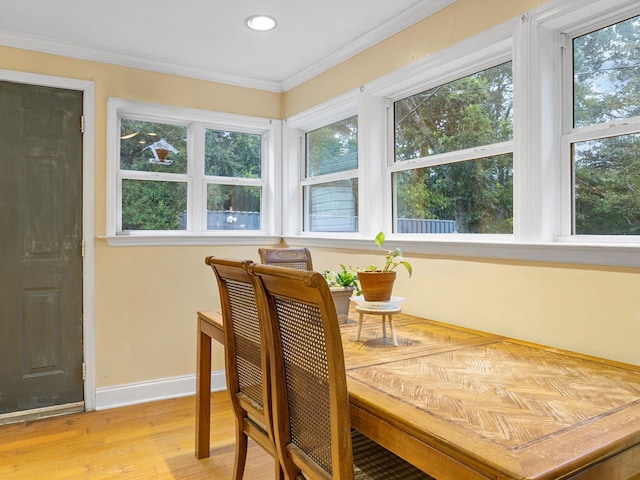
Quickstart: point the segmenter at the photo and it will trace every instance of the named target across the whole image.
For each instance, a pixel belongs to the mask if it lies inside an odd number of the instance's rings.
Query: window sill
[[[406,238],[387,236],[386,243],[393,246],[399,246],[405,255],[420,255],[474,258],[511,261],[540,262],[638,268],[640,267],[640,243],[624,243],[614,244],[566,242],[528,243],[517,243],[512,240],[462,239],[424,238],[407,240]],[[324,237],[284,237],[287,245],[326,248],[336,248],[367,251],[373,251],[377,248],[372,240],[340,237]]]
[[[218,232],[214,234],[166,234],[146,235],[142,234],[126,235],[118,235],[98,236],[97,238],[101,240],[106,240],[108,245],[114,247],[145,246],[190,246],[213,245],[224,245],[265,246],[278,244],[281,240],[281,236],[266,235],[259,232],[255,234],[222,234]]]
[[[640,268],[640,243],[623,243],[615,244],[593,243],[581,243],[565,241],[542,243],[517,243],[504,237],[497,239],[460,238],[454,239],[432,238],[409,239],[387,235],[387,243],[394,246],[399,246],[405,254],[450,257],[458,257],[513,261],[538,262]],[[336,248],[365,251],[373,251],[377,249],[372,239],[338,236],[300,236],[284,237],[260,234],[251,235],[225,234],[210,234],[158,235],[131,235],[99,236],[98,239],[105,240],[109,246],[118,247],[141,246],[189,246],[222,245],[263,246],[278,245],[283,238],[288,246],[300,246],[324,248]]]

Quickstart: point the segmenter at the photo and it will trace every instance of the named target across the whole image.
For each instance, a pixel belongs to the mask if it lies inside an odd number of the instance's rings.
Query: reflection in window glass
[[[640,235],[640,134],[631,134],[577,143],[573,145],[573,154],[575,185],[575,234],[596,235]]]
[[[401,161],[426,157],[439,154],[512,140],[512,66],[509,62],[425,91],[395,102],[395,160]]]
[[[306,176],[310,177],[358,169],[358,134],[357,115],[307,133],[306,138],[307,153],[306,158]]]
[[[187,173],[187,127],[182,125],[175,125],[134,120],[123,118],[121,122],[120,137],[120,169],[125,170],[172,173]]]
[[[513,232],[513,169],[512,154],[404,171],[395,174],[395,183],[397,204],[396,231],[403,233],[460,233],[509,234]]]
[[[180,182],[137,180],[123,179],[122,184],[122,230],[182,230],[186,228],[184,216],[186,211],[187,201],[187,184]]]
[[[635,17],[573,39],[574,99],[574,124],[576,128],[640,115],[640,17]]]
[[[218,184],[208,184],[207,189],[207,230],[261,230],[261,188],[257,186],[223,185]]]
[[[353,232],[358,231],[358,178],[344,180],[309,186],[305,187],[305,203],[309,208],[306,217],[305,231],[324,232]]]
[[[261,174],[262,135],[227,131],[205,130],[205,174],[212,176],[251,178],[260,178]]]

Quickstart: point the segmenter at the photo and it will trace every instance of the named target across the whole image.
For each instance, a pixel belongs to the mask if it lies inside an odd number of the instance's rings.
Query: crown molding
[[[139,69],[197,79],[274,92],[282,93],[282,85],[278,82],[261,80],[219,72],[188,64],[169,63],[165,60],[147,56],[133,55],[125,52],[108,50],[95,47],[89,47],[69,42],[65,42],[48,39],[41,37],[0,30],[0,44],[9,47],[74,58]]]
[[[282,90],[285,92],[305,82],[373,46],[455,2],[455,0],[437,0],[428,2],[420,2],[384,23],[374,30],[355,39],[348,45],[335,51],[316,63],[296,74],[281,82]]]
[[[97,47],[86,46],[75,43],[52,40],[37,36],[17,33],[0,29],[0,45],[27,50],[139,69],[255,89],[280,93],[285,92],[303,83],[376,44],[453,3],[456,0],[435,0],[427,2],[420,2],[384,23],[374,30],[353,40],[349,45],[337,50],[305,69],[282,81],[266,81],[203,68],[197,65],[171,62],[156,57],[136,55],[121,51],[112,51]]]

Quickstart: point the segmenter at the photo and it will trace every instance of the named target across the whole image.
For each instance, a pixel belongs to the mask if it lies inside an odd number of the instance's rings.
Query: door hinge
[[[86,364],[84,361],[82,364],[82,379],[83,381],[86,380]]]
[[[81,240],[81,257],[84,257],[86,252],[86,242],[83,240]]]
[[[80,119],[80,127],[81,133],[83,133],[85,132],[84,125],[84,116],[82,115]]]

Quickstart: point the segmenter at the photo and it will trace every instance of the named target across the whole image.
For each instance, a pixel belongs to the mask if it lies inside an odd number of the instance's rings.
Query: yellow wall
[[[119,385],[195,373],[196,357],[196,310],[207,310],[219,305],[217,284],[211,268],[204,263],[204,258],[209,255],[233,258],[248,258],[258,260],[257,249],[253,247],[108,247],[105,242],[98,242],[96,294],[97,329],[96,333],[97,377],[98,387]],[[224,369],[223,351],[217,344],[214,348],[213,369]]]
[[[415,315],[588,354],[640,365],[640,269],[592,267],[587,266],[497,261],[474,259],[406,256],[415,271],[410,279],[403,268],[399,268],[393,295],[406,297],[403,307],[404,311]],[[312,252],[315,270],[338,269],[338,263],[357,265],[380,264],[380,255],[365,255],[314,248]]]
[[[494,262],[470,259],[414,258],[414,278],[400,274],[395,293],[407,297],[406,312],[633,363],[640,364],[637,341],[640,336],[640,271],[512,262]],[[96,87],[95,214],[96,236],[105,234],[106,99],[112,97],[279,119],[298,112],[413,61],[546,2],[539,0],[459,0],[456,4],[283,95],[144,71],[0,47],[0,68],[93,81]],[[109,247],[104,240],[96,240],[96,383],[98,388],[195,373],[195,311],[219,306],[214,275],[202,261],[207,255],[257,259],[257,247]],[[366,263],[369,255],[313,249],[315,268],[335,268],[338,263]],[[222,350],[216,347],[213,369],[222,369]]]

